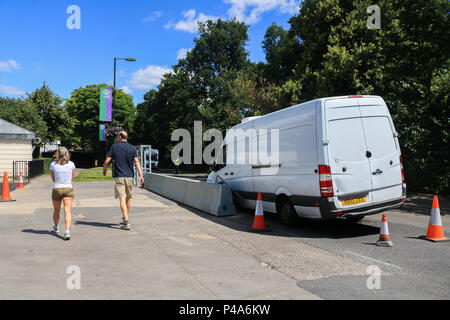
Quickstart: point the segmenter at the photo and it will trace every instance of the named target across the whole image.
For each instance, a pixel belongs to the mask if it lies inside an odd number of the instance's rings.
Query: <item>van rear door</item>
[[[403,193],[400,158],[400,149],[393,124],[387,107],[383,100],[379,97],[375,98],[360,98],[359,102],[367,149],[371,153],[368,159],[370,167],[372,182],[372,198],[374,203],[380,202],[401,197]]]
[[[328,147],[328,156],[335,193],[338,197],[340,201],[356,199],[355,203],[347,202],[349,207],[354,205],[369,204],[373,202],[370,191],[372,190],[372,181],[370,164],[367,155],[367,150],[363,124],[357,98],[340,98],[325,101],[326,119],[326,131]]]

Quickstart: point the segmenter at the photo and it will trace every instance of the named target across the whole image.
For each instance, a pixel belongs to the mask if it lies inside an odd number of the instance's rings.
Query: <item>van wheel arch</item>
[[[299,218],[290,198],[286,195],[285,194],[281,194],[277,196],[276,203],[276,209],[282,223],[286,225],[294,225],[299,222]]]

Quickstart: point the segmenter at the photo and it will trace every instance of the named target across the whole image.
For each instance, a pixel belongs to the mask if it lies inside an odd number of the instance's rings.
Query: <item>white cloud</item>
[[[3,85],[0,85],[0,92],[5,94],[8,95],[23,95],[26,93],[22,89],[15,87]]]
[[[239,21],[249,24],[253,24],[258,22],[261,20],[261,16],[266,12],[275,10],[281,13],[293,14],[298,13],[300,0],[223,0],[223,2],[231,6],[227,13],[229,19],[234,17]],[[207,14],[201,13],[197,14],[195,8],[187,11],[183,11],[183,15],[186,20],[181,20],[176,23],[169,21],[165,26],[166,29],[174,29],[193,33],[197,32],[198,22],[204,22],[208,20],[216,21],[220,17],[205,15]]]
[[[162,12],[160,11],[155,11],[150,14],[150,15],[146,17],[141,20],[143,22],[151,22],[156,20],[162,16]]]
[[[187,53],[191,50],[186,48],[182,48],[177,51],[177,58],[178,60],[186,58]]]
[[[10,72],[14,69],[18,70],[19,68],[20,70],[20,65],[14,60],[10,59],[7,61],[0,61],[0,71]]]
[[[125,93],[127,94],[131,94],[133,92],[132,89],[128,88],[130,87],[124,86],[119,89],[121,90]]]
[[[186,20],[181,20],[174,24],[171,20],[168,24],[164,25],[166,29],[174,28],[174,29],[188,32],[193,33],[197,32],[198,22],[204,22],[208,20],[216,21],[220,17],[206,15],[200,12],[196,18],[196,9],[192,9],[187,11],[183,11],[183,14]]]
[[[134,73],[133,72],[132,78],[129,82],[129,84],[132,88],[149,90],[149,89],[153,88],[159,84],[163,75],[166,73],[172,72],[172,69],[164,66],[149,65],[144,69],[140,69]]]
[[[231,7],[228,11],[228,15],[231,17],[236,17],[237,20],[242,21],[249,24],[253,23],[257,23],[261,18],[262,14],[268,11],[276,10],[282,13],[286,13],[293,14],[298,12],[299,8],[299,0],[222,0],[226,3],[231,5]]]

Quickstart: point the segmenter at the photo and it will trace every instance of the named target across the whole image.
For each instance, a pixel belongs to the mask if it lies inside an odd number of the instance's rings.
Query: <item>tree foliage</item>
[[[144,101],[137,109],[142,120],[137,121],[142,138],[155,141],[160,149],[170,149],[170,132],[176,128],[192,128],[194,120],[203,120],[204,127],[224,130],[239,122],[243,117],[267,113],[319,97],[358,94],[380,95],[384,98],[392,114],[401,145],[409,190],[450,194],[448,155],[449,110],[448,99],[449,87],[450,30],[448,16],[450,6],[448,1],[436,0],[381,0],[376,3],[381,8],[381,29],[371,29],[367,27],[369,0],[303,0],[299,12],[290,19],[288,30],[274,24],[267,29],[262,45],[267,62],[255,64],[249,61],[246,48],[248,26],[234,20],[199,23],[199,34],[194,40],[194,48],[174,68],[173,74],[166,75],[158,89],[147,93]]]
[[[74,121],[73,135],[67,137],[65,143],[72,146],[82,148],[85,152],[96,153],[98,158],[106,153],[104,143],[99,141],[99,115],[100,93],[100,88],[109,86],[105,84],[101,85],[89,85],[83,88],[76,89],[72,92],[71,96],[66,102],[65,106],[69,115]],[[136,115],[135,108],[131,96],[127,95],[121,90],[115,90],[115,104],[113,108],[112,115],[113,121],[109,124],[119,126],[130,133],[131,138],[133,135],[134,122]]]

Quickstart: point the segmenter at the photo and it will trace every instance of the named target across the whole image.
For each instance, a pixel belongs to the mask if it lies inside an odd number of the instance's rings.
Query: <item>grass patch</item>
[[[102,165],[101,167],[97,167],[86,169],[89,171],[98,171],[102,172],[103,168]],[[108,167],[108,171],[112,170],[111,169],[111,165],[109,166]]]
[[[81,172],[75,177],[74,181],[77,182],[83,182],[102,181],[112,181],[112,175],[111,170],[108,170],[107,175],[103,176],[102,170],[89,170],[87,171]]]

